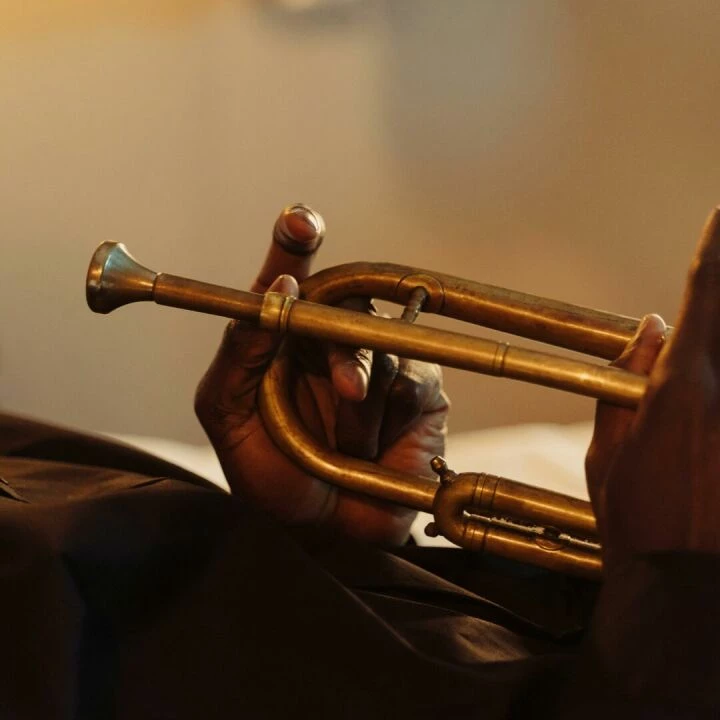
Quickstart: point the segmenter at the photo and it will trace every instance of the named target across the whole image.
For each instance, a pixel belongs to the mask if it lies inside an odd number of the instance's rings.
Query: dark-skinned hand
[[[720,312],[720,210],[716,209],[708,219],[692,262],[677,327],[666,341],[664,323],[656,316],[646,317],[637,335],[615,365],[650,376],[648,390],[636,412],[599,405],[595,433],[586,464],[590,493],[599,522],[607,570],[637,555],[660,552],[692,552],[718,554],[720,548]]]
[[[299,469],[277,449],[264,428],[256,403],[262,377],[279,347],[280,337],[238,322],[230,322],[216,356],[200,384],[196,396],[196,413],[220,460],[232,492],[288,524],[321,524],[358,539],[379,544],[399,544],[406,541],[415,512],[337,489]],[[410,473],[429,475],[429,459],[444,452],[448,406],[439,366],[343,347],[325,347],[327,373],[306,370],[317,365],[297,358],[302,371],[295,391],[298,410],[308,430],[342,452]],[[272,244],[252,290],[256,292],[275,291],[297,296],[299,283],[309,275],[315,252],[321,243],[324,224],[320,216],[302,205],[286,209],[277,220]],[[372,312],[368,298],[354,298],[347,305]]]

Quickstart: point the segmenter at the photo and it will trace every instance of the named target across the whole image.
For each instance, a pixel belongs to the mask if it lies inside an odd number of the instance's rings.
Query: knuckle
[[[594,477],[598,469],[600,462],[604,456],[604,453],[602,453],[595,438],[591,442],[585,457],[584,465],[587,477]]]
[[[388,382],[396,381],[403,376],[399,372],[399,361],[397,356],[384,353],[375,353],[373,357],[372,372],[374,376]]]
[[[194,403],[194,411],[197,419],[203,429],[210,439],[214,441],[224,432],[223,428],[226,423],[227,413],[223,411],[213,395],[205,390],[202,383],[195,394]]]
[[[443,409],[447,412],[450,407],[450,400],[443,389],[442,378],[442,369],[438,364],[423,363],[411,361],[401,363],[399,371],[389,391],[389,398],[394,407],[398,408],[406,417],[416,417],[422,414],[430,406],[436,409]]]
[[[441,390],[440,395],[441,403],[446,414],[452,409],[452,402],[448,394],[443,390]]]
[[[372,365],[373,358],[373,354],[371,350],[360,348],[353,350],[352,357],[353,361],[363,368],[369,369]]]
[[[390,398],[392,403],[397,407],[401,409],[408,415],[418,415],[422,412],[425,393],[423,386],[414,379],[403,375],[399,375],[390,390]]]

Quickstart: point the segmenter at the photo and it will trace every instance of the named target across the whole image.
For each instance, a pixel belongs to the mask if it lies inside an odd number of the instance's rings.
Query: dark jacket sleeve
[[[581,651],[564,637],[533,638],[526,625],[510,631],[511,614],[457,593],[427,572],[368,549],[351,553],[325,537],[319,545],[336,553],[335,562],[272,521],[166,464],[130,449],[41,424],[0,415],[0,472],[22,497],[42,482],[44,502],[24,502],[0,492],[0,619],[4,620],[3,643],[13,663],[0,677],[0,716],[58,718],[226,718],[231,717],[418,718],[584,718],[717,718],[720,707],[720,558],[687,554],[642,557],[607,578],[597,603],[589,636]],[[530,604],[553,604],[553,618],[568,616],[569,593],[531,594],[530,581],[512,585],[512,598],[527,592]]]

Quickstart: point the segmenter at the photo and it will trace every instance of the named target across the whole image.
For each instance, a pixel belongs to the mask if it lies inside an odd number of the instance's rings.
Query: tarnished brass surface
[[[87,303],[93,311],[105,314],[127,303],[153,299],[154,285],[157,275],[137,262],[122,243],[105,242],[99,246],[93,256],[86,278],[86,295]]]
[[[437,480],[431,476],[421,477],[385,468],[370,462],[347,457],[317,442],[306,430],[298,418],[290,394],[292,386],[292,365],[287,353],[281,351],[264,377],[260,397],[260,408],[264,423],[274,442],[289,456],[312,474],[340,487],[427,512],[432,512],[435,494],[438,487]]]
[[[325,270],[303,282],[301,299],[287,302],[276,297],[235,290],[162,273],[155,274],[135,262],[121,243],[103,243],[94,255],[88,274],[88,304],[96,312],[105,312],[134,301],[151,300],[158,304],[255,322],[261,326],[321,340],[362,347],[476,372],[522,380],[600,399],[633,408],[645,392],[646,378],[625,371],[463,334],[411,324],[400,319],[390,319],[330,306],[347,297],[362,295],[406,305],[419,286],[428,292],[423,311],[445,315],[602,357],[615,357],[632,335],[639,321],[443,275],[422,273],[403,265],[354,263]],[[283,305],[283,315],[273,312]],[[508,324],[503,323],[503,306]]]
[[[261,295],[154,272],[138,264],[120,243],[103,243],[94,254],[87,276],[87,301],[93,311],[105,313],[130,302],[151,300],[159,304],[254,322],[262,328],[381,351],[458,368],[522,380],[593,397],[625,407],[635,407],[646,390],[647,378],[625,371],[462,334],[412,324],[419,311],[432,312],[608,359],[618,356],[637,328],[638,320],[405,266],[389,264],[354,263],[324,270],[302,283],[300,300],[273,293]],[[471,473],[456,476],[438,459],[434,467],[443,480],[404,474],[341,455],[317,443],[298,421],[290,396],[292,365],[282,350],[263,380],[260,409],[266,426],[278,447],[313,474],[339,486],[435,514],[430,533],[439,532],[460,545],[584,576],[598,577],[601,566],[594,519],[589,503],[493,476]],[[404,305],[403,319],[391,320],[332,306],[352,296],[367,296]]]
[[[457,475],[448,469],[443,459],[435,457],[433,465],[441,480],[433,505],[434,522],[425,530],[431,535],[441,534],[457,544],[472,550],[507,557],[562,572],[593,578],[600,575],[601,564],[595,519],[589,503],[564,495],[484,473],[464,473]]]

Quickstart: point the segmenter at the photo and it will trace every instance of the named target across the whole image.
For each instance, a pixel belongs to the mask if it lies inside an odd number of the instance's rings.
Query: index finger
[[[706,221],[690,270],[685,291],[685,295],[677,327],[673,335],[669,354],[675,356],[677,352],[684,352],[690,346],[710,347],[716,343],[720,329],[718,322],[718,310],[720,306],[720,208],[715,208]]]
[[[309,275],[314,255],[322,243],[325,233],[325,223],[321,215],[306,205],[298,203],[287,207],[278,216],[273,229],[272,242],[260,271],[251,288],[252,292],[264,293],[279,275],[291,275],[301,282]]]

